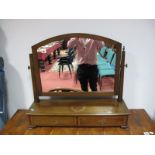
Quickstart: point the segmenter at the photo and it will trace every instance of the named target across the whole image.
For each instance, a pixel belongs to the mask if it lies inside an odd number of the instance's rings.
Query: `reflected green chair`
[[[104,59],[100,56],[101,57],[97,56],[97,64],[99,72],[99,78],[98,82],[99,80],[100,90],[102,87],[102,78],[105,77],[113,77],[115,74],[115,70],[116,58],[116,54],[111,49],[108,51],[107,58],[108,59]]]

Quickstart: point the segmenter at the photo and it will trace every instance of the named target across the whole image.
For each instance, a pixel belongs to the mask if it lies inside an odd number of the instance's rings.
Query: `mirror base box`
[[[87,127],[95,127],[114,126],[127,127],[128,121],[129,112],[128,109],[125,104],[124,101],[118,103],[116,100],[75,100],[71,99],[73,100],[56,100],[52,102],[44,101],[40,101],[40,103],[33,103],[31,107],[29,109],[27,113],[28,119],[29,117],[29,122],[30,126],[36,127],[39,126],[58,126]]]

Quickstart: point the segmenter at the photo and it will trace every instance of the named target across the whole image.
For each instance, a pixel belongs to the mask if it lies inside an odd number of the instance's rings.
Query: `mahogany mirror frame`
[[[80,33],[71,33],[69,34],[65,34],[53,37],[40,42],[32,46],[32,54],[30,54],[30,58],[31,72],[32,76],[33,88],[34,96],[35,100],[38,100],[40,96],[58,96],[67,97],[65,96],[72,97],[88,97],[92,96],[96,97],[100,96],[101,97],[111,96],[111,97],[119,95],[122,86],[121,81],[120,75],[121,67],[122,46],[123,45],[119,42],[102,36],[92,34]],[[114,79],[115,77],[114,88],[114,92],[72,92],[57,92],[59,93],[53,92],[43,92],[42,89],[40,76],[40,72],[38,60],[37,49],[42,46],[47,45],[47,44],[52,42],[61,40],[66,39],[73,38],[71,37],[75,37],[90,38],[96,40],[104,41],[106,47],[112,47],[114,50],[116,54],[116,67],[115,74]]]

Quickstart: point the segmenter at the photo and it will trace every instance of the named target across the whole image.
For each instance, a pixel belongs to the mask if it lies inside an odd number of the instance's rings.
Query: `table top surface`
[[[38,127],[31,129],[29,129],[29,125],[28,118],[26,115],[27,110],[18,110],[13,117],[9,120],[4,128],[5,129],[0,130],[0,134],[3,135],[154,135],[155,133],[155,124],[150,118],[144,109],[131,109],[129,110],[130,114],[128,122],[128,127],[127,129],[123,129],[119,127]]]

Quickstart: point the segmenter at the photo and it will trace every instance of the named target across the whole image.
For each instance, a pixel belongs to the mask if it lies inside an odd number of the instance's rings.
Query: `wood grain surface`
[[[38,127],[30,129],[29,128],[28,118],[26,114],[27,110],[18,110],[15,114],[8,122],[4,128],[5,129],[0,130],[0,134],[3,135],[138,135],[151,134],[155,134],[155,124],[150,118],[144,109],[132,109],[128,111],[132,114],[129,116],[128,125],[129,126],[127,129],[123,129],[119,127]]]

